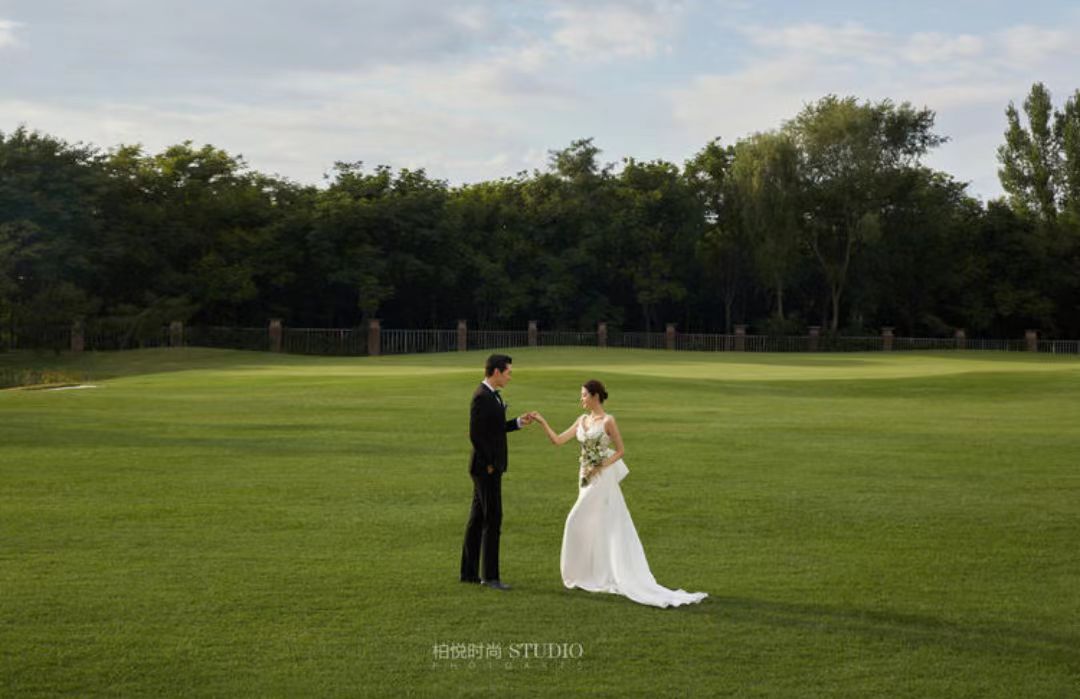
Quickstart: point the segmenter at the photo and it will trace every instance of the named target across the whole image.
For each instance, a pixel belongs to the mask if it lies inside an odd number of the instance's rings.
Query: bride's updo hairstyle
[[[600,402],[604,403],[608,397],[608,394],[603,384],[597,380],[589,380],[582,385],[590,395],[597,396]]]

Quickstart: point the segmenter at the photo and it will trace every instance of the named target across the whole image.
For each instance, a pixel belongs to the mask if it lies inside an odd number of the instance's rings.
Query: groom
[[[499,571],[499,540],[502,516],[501,493],[502,474],[507,470],[508,460],[506,434],[533,423],[534,413],[528,413],[510,421],[506,419],[506,404],[499,393],[512,379],[512,358],[506,355],[494,354],[487,359],[484,380],[473,394],[470,413],[470,438],[473,448],[470,465],[470,474],[474,485],[472,506],[465,532],[460,575],[461,582],[478,583],[501,591],[510,590],[509,586],[501,582]],[[483,560],[483,579],[479,575],[481,556]]]

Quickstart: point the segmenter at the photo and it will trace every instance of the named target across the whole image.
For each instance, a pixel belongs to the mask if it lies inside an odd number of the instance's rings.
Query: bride
[[[638,603],[661,607],[677,606],[702,601],[708,593],[669,589],[658,585],[650,570],[643,549],[618,483],[629,473],[622,459],[624,447],[615,417],[605,412],[603,405],[608,395],[601,381],[589,380],[581,388],[581,405],[586,411],[563,434],[557,434],[539,413],[534,417],[542,426],[553,444],[560,446],[576,437],[582,451],[578,497],[566,520],[562,545],[560,565],[564,585],[568,588],[577,587],[588,591],[621,594]]]

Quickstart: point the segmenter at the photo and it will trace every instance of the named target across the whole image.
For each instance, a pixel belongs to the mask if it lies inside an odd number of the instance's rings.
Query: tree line
[[[338,162],[321,188],[254,171],[241,158],[209,145],[178,144],[155,154],[127,144],[104,150],[20,127],[0,137],[0,323],[11,334],[67,326],[77,319],[134,333],[153,333],[173,319],[201,325],[262,326],[272,317],[295,327],[353,327],[381,317],[384,327],[445,328],[464,318],[478,328],[521,327],[531,319],[550,329],[593,329],[601,319],[614,328],[654,331],[673,321],[683,331],[730,332],[734,323],[748,323],[754,333],[794,334],[816,324],[833,333],[862,334],[888,324],[905,336],[942,336],[964,327],[970,336],[1015,337],[1032,327],[1051,337],[1080,337],[1080,89],[1057,109],[1043,84],[1035,84],[1020,109],[1010,103],[998,157],[1004,197],[982,203],[949,174],[926,167],[921,158],[946,140],[934,132],[934,112],[886,100],[874,102],[830,95],[808,105],[779,127],[727,144],[715,139],[681,165],[663,160],[605,163],[591,138],[551,152],[546,169],[456,187],[418,170]]]

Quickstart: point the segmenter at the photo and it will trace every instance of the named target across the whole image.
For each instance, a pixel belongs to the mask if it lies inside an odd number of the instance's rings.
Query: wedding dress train
[[[606,592],[625,596],[638,603],[661,607],[676,606],[698,602],[707,597],[707,593],[668,589],[658,584],[651,572],[641,543],[621,491],[620,483],[629,471],[624,462],[620,459],[597,474],[587,486],[579,486],[579,495],[566,520],[560,560],[562,579],[567,588],[578,588],[593,592]],[[599,440],[600,445],[610,456],[610,440],[603,428],[603,421],[585,430],[583,420],[577,431],[578,441],[584,446],[588,440]]]

